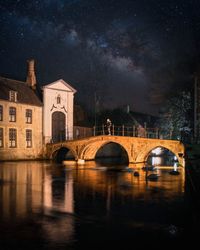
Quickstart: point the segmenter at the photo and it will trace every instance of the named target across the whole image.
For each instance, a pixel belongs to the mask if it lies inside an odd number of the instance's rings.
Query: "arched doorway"
[[[52,141],[54,142],[58,142],[66,140],[66,135],[65,128],[66,124],[65,119],[65,114],[61,112],[57,111],[52,114]]]

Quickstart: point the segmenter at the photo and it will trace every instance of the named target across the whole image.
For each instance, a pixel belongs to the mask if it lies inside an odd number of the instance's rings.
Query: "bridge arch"
[[[127,158],[127,162],[129,162],[129,153],[126,148],[123,144],[123,143],[116,142],[115,140],[110,140],[106,141],[104,140],[102,141],[95,141],[90,143],[86,146],[84,148],[80,154],[80,158],[86,160],[94,160],[100,150],[104,148],[103,147],[110,145],[108,144],[112,145],[111,144],[119,146],[120,149],[121,147],[121,152],[123,152],[125,158]]]
[[[168,150],[173,154],[175,155],[180,165],[184,166],[184,158],[183,158],[184,156],[183,152],[180,152],[180,153],[173,147],[168,146],[159,144],[160,145],[150,145],[144,149],[137,155],[136,162],[146,162],[149,156],[154,149],[158,148],[162,148]]]
[[[51,158],[57,162],[60,163],[62,163],[62,161],[67,160],[75,160],[77,159],[77,155],[75,151],[74,153],[74,150],[68,147],[64,146],[59,148],[58,148],[52,152],[52,156]]]

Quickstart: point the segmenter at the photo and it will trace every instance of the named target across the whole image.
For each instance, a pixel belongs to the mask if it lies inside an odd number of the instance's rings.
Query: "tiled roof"
[[[42,106],[42,103],[34,91],[34,90],[31,89],[26,82],[19,81],[11,79],[0,77],[0,99],[7,100],[9,101],[9,91],[12,90],[17,92],[17,102],[20,103],[32,105],[37,106]]]

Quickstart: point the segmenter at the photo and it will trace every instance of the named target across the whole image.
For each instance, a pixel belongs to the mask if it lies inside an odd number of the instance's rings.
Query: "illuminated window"
[[[0,147],[3,147],[3,128],[0,128]]]
[[[17,130],[12,128],[10,128],[9,131],[9,147],[12,148],[17,147]]]
[[[9,110],[9,121],[12,122],[16,122],[16,108],[14,107],[10,107]]]
[[[59,94],[57,97],[57,104],[60,104],[61,102],[61,98]]]
[[[31,124],[32,122],[32,110],[28,109],[26,109],[26,123],[27,123]]]
[[[32,146],[32,130],[27,129],[26,132],[26,146],[27,148],[31,148]]]
[[[12,90],[10,91],[9,92],[9,100],[13,102],[17,102],[17,92]]]
[[[4,106],[0,105],[0,121],[3,121],[3,107]]]

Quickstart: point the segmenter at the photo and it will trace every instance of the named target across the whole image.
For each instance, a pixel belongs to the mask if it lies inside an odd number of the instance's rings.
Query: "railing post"
[[[172,139],[172,130],[170,130],[170,139]]]
[[[93,130],[93,136],[95,136],[95,132],[96,128],[94,125]]]
[[[135,137],[135,133],[136,135],[135,130],[135,126],[133,124],[133,134],[132,132],[133,137]]]
[[[148,136],[147,131],[147,125],[145,121],[144,126],[145,131],[144,135],[147,139],[147,134]]]
[[[124,125],[122,125],[122,136],[124,136]]]
[[[84,128],[84,137],[86,137],[86,128]]]
[[[114,123],[112,126],[112,135],[114,135]]]
[[[102,124],[102,134],[105,135],[104,126],[104,124]]]
[[[159,137],[158,128],[156,128],[156,137],[158,140]]]

